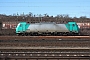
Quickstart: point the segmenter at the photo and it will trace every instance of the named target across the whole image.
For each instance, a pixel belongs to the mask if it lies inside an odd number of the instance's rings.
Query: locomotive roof
[[[76,22],[68,22],[68,24],[76,24]]]
[[[41,22],[39,23],[34,23],[37,24],[57,24],[54,22]]]

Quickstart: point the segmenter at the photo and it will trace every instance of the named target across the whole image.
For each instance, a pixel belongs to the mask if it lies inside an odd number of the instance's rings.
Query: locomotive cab
[[[68,22],[66,25],[66,26],[70,32],[71,33],[73,33],[78,34],[79,32],[79,28],[76,22]]]
[[[25,33],[25,32],[28,27],[30,25],[25,22],[21,22],[17,25],[16,30],[16,34],[18,35],[24,33]]]

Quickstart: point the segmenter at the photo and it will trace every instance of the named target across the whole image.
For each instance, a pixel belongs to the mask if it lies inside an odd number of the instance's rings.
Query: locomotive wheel
[[[25,33],[25,36],[28,36],[28,33]]]
[[[19,36],[19,34],[15,34],[18,36]]]

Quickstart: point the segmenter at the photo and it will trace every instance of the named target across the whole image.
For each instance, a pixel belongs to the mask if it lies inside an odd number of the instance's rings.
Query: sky
[[[47,14],[51,16],[53,15],[54,16],[58,15],[61,14],[59,15],[66,14],[67,14],[71,17],[76,17],[85,16],[90,18],[90,0],[0,0],[0,14],[2,14],[11,15],[15,13],[18,14],[16,13],[21,14],[24,12],[24,14],[29,14],[27,13],[32,12],[34,14],[43,14],[41,15],[46,14]]]

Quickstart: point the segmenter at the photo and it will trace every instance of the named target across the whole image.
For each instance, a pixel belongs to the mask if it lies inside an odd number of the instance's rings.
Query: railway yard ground
[[[90,60],[90,36],[0,36],[0,60]]]

